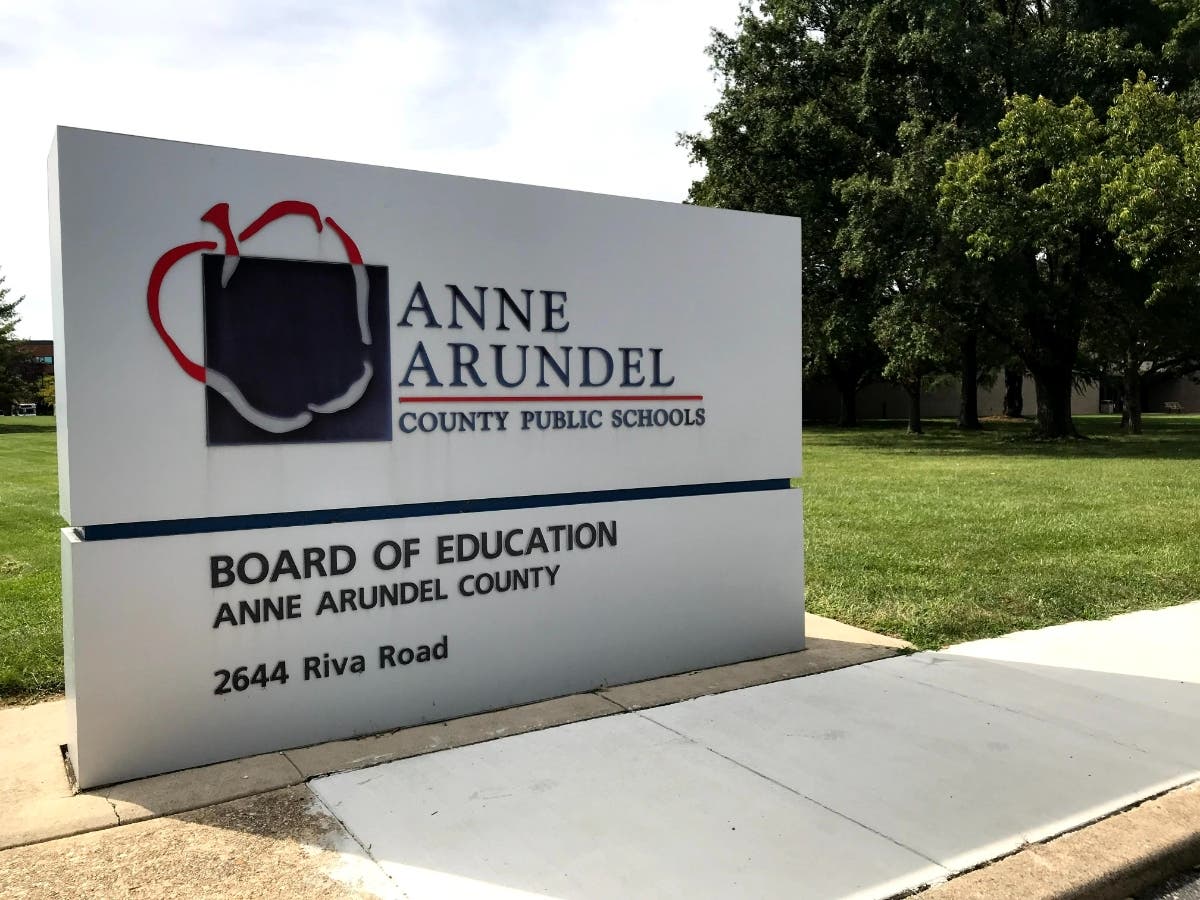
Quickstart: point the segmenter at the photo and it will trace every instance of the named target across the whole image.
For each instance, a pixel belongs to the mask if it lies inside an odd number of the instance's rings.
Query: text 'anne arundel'
[[[434,387],[523,388],[573,387],[666,388],[674,384],[675,377],[663,375],[662,347],[571,345],[532,343],[478,343],[467,340],[445,342],[431,354],[426,337],[417,341],[406,362],[400,387]],[[445,284],[448,305],[439,318],[421,281],[416,283],[397,327],[461,331],[473,323],[472,330],[534,334],[565,334],[571,326],[566,313],[568,298],[566,291],[523,289],[511,292],[501,287],[474,286],[474,299],[457,285]]]

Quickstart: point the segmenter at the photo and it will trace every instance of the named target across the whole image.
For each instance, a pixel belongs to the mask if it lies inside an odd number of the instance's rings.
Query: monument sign
[[[802,498],[789,482],[800,471],[800,224],[797,220],[59,128],[49,162],[58,406],[66,665],[71,761],[84,787],[246,755],[442,719],[613,684],[798,649],[803,645]]]

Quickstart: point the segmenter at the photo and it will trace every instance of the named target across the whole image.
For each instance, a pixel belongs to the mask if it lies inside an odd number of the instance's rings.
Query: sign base
[[[82,789],[243,756],[443,720],[592,689],[804,649],[802,499],[795,489],[175,536],[83,541],[74,529],[63,529],[64,623],[70,754]]]

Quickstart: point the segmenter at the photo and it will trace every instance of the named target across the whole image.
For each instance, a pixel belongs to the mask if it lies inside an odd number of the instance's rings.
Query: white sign
[[[64,531],[64,571],[69,572],[67,625],[74,713],[69,743],[78,781],[85,787],[240,756],[448,718],[640,679],[790,651],[803,646],[803,577],[800,491],[748,493],[252,531],[95,542]]]
[[[362,734],[804,647],[801,494],[788,488],[801,463],[800,224],[794,220],[59,128],[50,159],[53,276],[63,550],[65,649],[71,760],[84,787],[250,754]]]
[[[50,167],[59,406],[70,423],[59,443],[62,516],[75,526],[88,526],[793,477],[801,466],[800,220],[112,135],[60,127]]]

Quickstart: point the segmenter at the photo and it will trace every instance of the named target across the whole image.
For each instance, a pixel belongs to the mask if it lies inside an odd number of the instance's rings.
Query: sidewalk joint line
[[[315,800],[327,811],[330,816],[345,832],[356,845],[361,849],[365,856],[390,883],[403,893],[403,888],[371,852],[371,845],[365,844],[343,819],[335,812],[318,792],[314,790],[307,783],[303,786]]]
[[[280,755],[286,760],[296,773],[298,780],[293,784],[305,784],[309,780],[290,757],[290,750],[280,751]]]
[[[609,715],[633,712],[632,708],[608,696],[606,696],[604,692],[611,689],[611,687],[621,687],[626,685],[617,685],[597,688],[587,693],[589,693],[601,699],[615,708],[618,711]]]
[[[945,873],[950,874],[951,870],[937,860],[879,830],[844,813],[756,769],[703,743],[688,735],[649,717],[641,712],[636,712],[640,717],[706,750],[716,756],[770,783],[872,833],[936,866]]]

